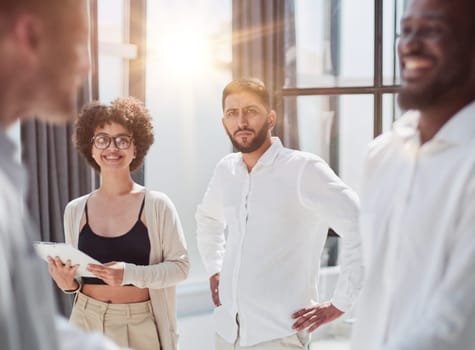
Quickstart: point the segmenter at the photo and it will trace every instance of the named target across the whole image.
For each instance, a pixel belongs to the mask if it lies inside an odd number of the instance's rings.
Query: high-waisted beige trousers
[[[126,304],[113,304],[101,302],[87,296],[81,293],[77,293],[69,322],[86,331],[97,331],[101,332],[110,338],[121,347],[128,347],[138,350],[159,350],[160,346],[157,328],[150,301]]]

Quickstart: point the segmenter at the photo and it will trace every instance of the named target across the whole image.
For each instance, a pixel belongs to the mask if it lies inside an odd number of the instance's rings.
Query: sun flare
[[[153,59],[165,72],[180,76],[187,75],[197,75],[207,70],[211,64],[211,59],[209,43],[204,34],[193,30],[195,28],[189,27],[184,27],[175,29],[163,34],[153,45],[152,51],[153,53]]]

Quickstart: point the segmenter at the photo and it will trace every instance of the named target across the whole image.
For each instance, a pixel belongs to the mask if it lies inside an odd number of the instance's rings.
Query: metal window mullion
[[[373,134],[374,138],[382,132],[382,111],[383,107],[382,102],[383,72],[383,50],[382,46],[383,26],[382,24],[383,20],[383,5],[382,0],[375,0],[374,3],[374,75],[374,85],[375,89],[374,100],[374,113]]]
[[[378,88],[374,86],[366,86],[344,87],[330,87],[308,88],[283,88],[280,93],[284,96],[298,96],[321,95],[340,95],[363,94],[375,94],[379,89],[383,93],[396,93],[399,87],[398,85],[388,85],[386,86],[381,86]]]

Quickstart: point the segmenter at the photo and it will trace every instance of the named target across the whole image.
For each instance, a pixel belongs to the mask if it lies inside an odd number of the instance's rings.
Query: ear
[[[272,110],[268,113],[267,119],[269,124],[270,129],[273,129],[274,125],[275,126],[277,119],[276,111]]]
[[[28,63],[33,64],[38,62],[39,48],[43,31],[43,25],[41,20],[37,17],[30,14],[19,14],[12,22],[11,30],[8,35],[11,48],[16,51],[17,57],[28,62]]]

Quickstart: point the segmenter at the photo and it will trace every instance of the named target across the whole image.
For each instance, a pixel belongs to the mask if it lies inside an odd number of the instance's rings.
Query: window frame
[[[277,94],[283,98],[288,97],[311,96],[322,96],[320,95],[333,96],[354,94],[359,95],[373,95],[373,108],[374,112],[373,125],[373,136],[375,137],[382,133],[383,129],[383,95],[388,94],[394,94],[398,92],[400,85],[395,83],[387,85],[383,80],[383,0],[374,0],[374,74],[373,85],[326,87],[313,87],[297,88],[299,87],[287,88],[283,87]],[[398,0],[394,0],[394,32],[396,36],[397,2]],[[396,76],[396,63],[393,66],[393,76]],[[393,48],[393,59],[397,54]]]

